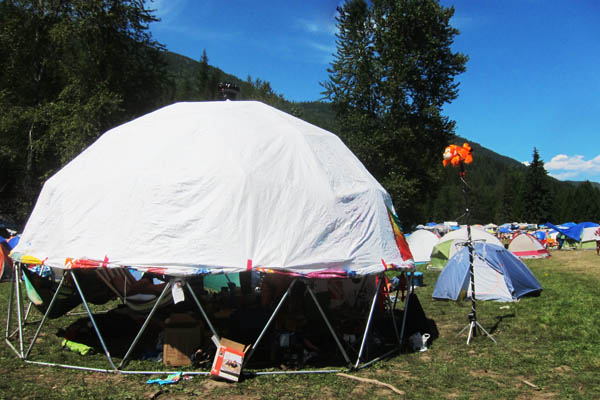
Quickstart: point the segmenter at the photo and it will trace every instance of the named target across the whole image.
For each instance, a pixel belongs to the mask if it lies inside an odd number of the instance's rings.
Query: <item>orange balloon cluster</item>
[[[466,164],[472,163],[473,159],[470,146],[468,143],[464,143],[462,147],[453,144],[448,146],[445,150],[443,156],[443,163],[444,167],[451,163],[453,166],[457,166],[463,162]]]

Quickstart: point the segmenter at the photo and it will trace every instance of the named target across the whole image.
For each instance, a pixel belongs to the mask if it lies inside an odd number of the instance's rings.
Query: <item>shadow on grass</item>
[[[517,315],[514,313],[510,313],[512,314],[507,314],[495,317],[497,321],[496,322],[491,328],[490,327],[489,333],[492,334],[496,331],[497,331],[500,325],[505,318],[513,318]]]

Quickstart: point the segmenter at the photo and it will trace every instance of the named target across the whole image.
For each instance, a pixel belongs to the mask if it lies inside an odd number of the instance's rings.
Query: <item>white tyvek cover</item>
[[[405,267],[395,241],[385,205],[392,209],[390,197],[336,135],[259,102],[202,102],[171,105],[110,130],[46,182],[14,253],[31,255],[54,267],[64,266],[66,258],[102,260],[113,266],[166,266],[171,274],[184,274],[199,270],[232,272],[245,270],[250,259],[254,268],[276,268],[307,274],[332,268],[350,270],[363,274],[381,271],[383,261]]]

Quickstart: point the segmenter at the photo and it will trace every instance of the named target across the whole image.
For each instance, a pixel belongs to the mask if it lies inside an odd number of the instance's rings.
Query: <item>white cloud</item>
[[[307,41],[306,44],[310,47],[316,50],[326,53],[330,55],[336,52],[336,48],[334,44],[324,44],[317,42],[311,41]]]
[[[553,174],[555,173],[549,173],[548,175],[556,179],[561,180],[567,180],[573,178],[574,178],[579,174],[576,172],[565,172],[561,173]]]
[[[146,2],[147,8],[155,10],[156,17],[160,18],[162,22],[168,23],[179,14],[186,7],[187,0],[152,0]]]
[[[319,22],[314,21],[306,19],[298,18],[296,21],[300,29],[312,34],[324,34],[334,36],[337,32],[337,27],[335,21]]]
[[[565,170],[570,171],[592,173],[600,173],[600,155],[590,160],[585,160],[584,156],[580,155],[569,156],[565,154],[558,154],[552,158],[549,162],[545,164],[545,168],[549,171]]]
[[[583,155],[575,155],[557,154],[548,162],[544,164],[545,169],[549,171],[549,175],[557,179],[562,180],[570,179],[573,180],[584,180],[597,181],[600,176],[600,155],[599,155],[587,161]]]
[[[521,163],[526,166],[529,166],[530,164],[530,162],[528,161],[522,161]]]

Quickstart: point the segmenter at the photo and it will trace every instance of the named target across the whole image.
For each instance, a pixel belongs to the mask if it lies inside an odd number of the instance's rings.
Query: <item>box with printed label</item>
[[[224,338],[222,338],[219,343],[211,371],[211,375],[237,382],[241,374],[244,357],[246,352],[250,346],[241,344]]]

